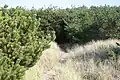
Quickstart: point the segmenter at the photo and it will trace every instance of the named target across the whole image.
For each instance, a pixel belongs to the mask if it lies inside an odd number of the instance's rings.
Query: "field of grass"
[[[116,43],[120,43],[120,40],[114,39],[110,39],[106,40],[100,40],[95,42],[95,41],[90,42],[84,45],[76,45],[71,48],[72,49],[67,49],[67,51],[66,53],[60,49],[56,43],[54,42],[51,43],[51,47],[43,52],[43,54],[40,58],[36,65],[32,67],[28,70],[26,72],[26,76],[25,74],[24,80],[120,80],[120,61],[119,54],[115,55],[114,50],[117,50],[117,53],[120,53],[120,46]]]

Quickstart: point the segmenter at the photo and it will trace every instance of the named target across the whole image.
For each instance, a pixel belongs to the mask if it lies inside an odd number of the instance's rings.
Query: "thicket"
[[[120,38],[120,7],[114,6],[104,5],[106,6],[102,6],[96,7],[98,6],[92,6],[89,8],[85,6],[79,7],[74,7],[70,9],[71,8],[62,9],[51,7],[50,7],[46,9],[39,9],[37,12],[37,17],[40,18],[41,18],[41,26],[47,27],[49,26],[53,28],[51,29],[54,29],[56,33],[56,42],[60,43],[58,44],[70,43],[75,44],[73,43],[78,43],[82,44],[92,40],[106,39],[111,38]]]
[[[4,5],[6,6],[0,8],[0,80],[21,80],[24,75],[25,70],[34,65],[39,58],[43,50],[44,50],[49,47],[49,43],[54,40],[54,31],[50,31],[50,29],[44,27],[44,28],[40,26],[40,17],[38,20],[36,17],[36,12],[33,10],[28,10],[21,7],[19,7],[7,9],[7,5]]]

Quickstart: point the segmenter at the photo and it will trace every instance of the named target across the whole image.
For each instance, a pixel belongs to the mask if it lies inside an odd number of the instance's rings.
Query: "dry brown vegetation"
[[[107,57],[109,56],[108,53],[112,53],[110,51],[114,49],[116,49],[120,50],[120,47],[115,42],[120,43],[120,41],[116,39],[110,39],[108,40],[102,40],[95,42],[93,41],[88,43],[84,45],[77,45],[73,47],[72,48],[67,50],[68,52],[66,53],[61,50],[57,45],[57,44],[53,42],[51,43],[51,47],[43,52],[43,54],[40,58],[40,59],[35,66],[29,69],[26,73],[24,80],[120,80],[120,59],[118,54],[117,60],[114,60],[113,56]]]

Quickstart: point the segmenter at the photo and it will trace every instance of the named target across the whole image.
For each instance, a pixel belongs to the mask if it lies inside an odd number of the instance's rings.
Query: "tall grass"
[[[112,51],[115,49],[117,49],[119,53],[120,49],[120,47],[115,42],[120,43],[120,40],[114,39],[111,39],[107,40],[101,40],[96,42],[94,41],[88,43],[84,45],[77,45],[68,50],[68,51],[69,52],[65,53],[58,47],[56,43],[52,43],[50,48],[44,51],[43,54],[37,64],[26,72],[25,79],[26,80],[120,80],[120,59],[118,54],[117,57],[117,61],[114,61],[114,56],[109,56],[110,52],[112,54],[111,50]],[[95,64],[97,63],[98,60],[99,62],[99,64]],[[64,64],[63,62],[64,60]]]
[[[70,49],[68,49],[68,54],[64,54],[68,57],[65,58],[69,58],[67,59],[72,58],[73,58],[81,60],[88,60],[92,58],[97,59],[104,59],[108,58],[109,53],[111,50],[115,50],[113,49],[120,47],[115,43],[120,43],[120,40],[114,39],[109,39],[107,40],[99,40],[95,42],[95,41],[90,42],[84,45],[76,45],[74,46]]]
[[[45,74],[49,71],[59,62],[60,58],[60,57],[64,52],[60,50],[60,49],[55,42],[51,42],[50,45],[51,45],[49,49],[46,49],[45,52],[44,50],[42,54],[43,54],[38,61],[35,66],[31,67],[30,69],[26,71],[26,74],[24,80],[44,80],[44,74]]]

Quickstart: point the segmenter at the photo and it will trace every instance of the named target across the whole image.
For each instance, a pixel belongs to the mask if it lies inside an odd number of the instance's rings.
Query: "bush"
[[[120,37],[120,23],[119,25],[120,19],[119,20],[120,11],[120,7],[113,6],[113,7],[105,5],[106,6],[95,7],[97,6],[92,6],[89,8],[88,8],[85,6],[80,7],[76,8],[74,7],[70,9],[71,8],[62,9],[58,9],[53,7],[49,7],[46,9],[42,9],[44,8],[37,10],[33,9],[33,10],[37,15],[37,19],[41,18],[40,25],[41,27],[46,29],[46,28],[50,30],[54,30],[55,32],[56,38],[56,42],[60,44],[68,43],[73,44],[77,43],[82,44],[86,43],[93,40],[104,40],[110,38],[114,38],[119,39]]]
[[[120,14],[120,10],[119,12],[120,7],[112,6],[114,7],[106,6],[102,6],[98,7],[92,6],[90,8],[84,7],[74,8],[70,9],[71,13],[68,14],[70,15],[68,19],[70,19],[71,15],[72,15],[71,21],[66,20],[66,21],[68,25],[67,27],[66,25],[65,32],[67,33],[66,35],[70,42],[74,43],[78,43],[82,44],[88,42],[92,40],[98,40],[102,39],[115,38],[119,39],[120,37],[120,26],[119,22],[120,22],[119,16]]]
[[[55,36],[54,35],[54,31],[52,31],[48,30],[45,26],[44,31],[43,29],[40,25],[40,19],[37,19],[36,16],[37,16],[35,11],[33,10],[25,10],[24,8],[20,7],[13,8],[7,9],[7,7],[5,7],[0,9],[0,48],[1,52],[0,53],[6,58],[4,59],[10,61],[5,63],[6,66],[3,70],[0,75],[1,77],[2,80],[17,80],[21,79],[21,74],[25,73],[18,70],[20,69],[22,69],[22,71],[24,71],[24,69],[26,69],[34,65],[40,56],[43,50],[49,47],[48,43],[49,44],[53,39],[54,41]],[[12,76],[4,79],[2,79],[3,78],[6,76],[10,76],[10,73],[13,73],[14,74],[13,78]],[[3,64],[1,64],[0,69],[5,65]],[[14,70],[14,68],[18,68],[19,69],[17,70]],[[0,58],[3,61],[4,58]],[[6,68],[8,65],[9,67],[10,68]],[[9,74],[7,74],[8,72]],[[1,63],[1,60],[0,62]]]
[[[65,32],[64,29],[65,24],[66,25],[63,20],[64,17],[65,19],[66,13],[63,12],[66,12],[61,9],[56,9],[53,7],[48,8],[50,7],[46,8],[48,9],[38,9],[40,10],[36,11],[37,15],[37,18],[41,18],[40,24],[41,22],[40,26],[42,27],[46,27],[50,29],[50,30],[54,30],[55,32],[56,37],[55,41],[58,43],[62,44],[63,43],[68,42],[66,38]]]
[[[119,20],[120,11],[120,7],[113,6],[113,7],[105,5],[106,6],[95,7],[97,6],[92,6],[89,8],[88,8],[85,6],[80,7],[76,8],[74,7],[70,9],[70,8],[63,9],[59,9],[52,7],[45,9],[38,9],[40,10],[36,11],[37,15],[37,18],[41,18],[41,26],[48,27],[54,30],[55,30],[56,34],[56,42],[61,44],[66,43],[78,43],[82,44],[88,42],[92,40],[96,40],[112,38],[120,38],[120,23],[119,25],[120,19]]]
[[[14,64],[13,60],[12,62],[11,59],[5,56],[2,56],[1,54],[0,59],[0,80],[19,80],[24,76],[25,72],[26,69],[22,66],[21,66],[18,64]]]

